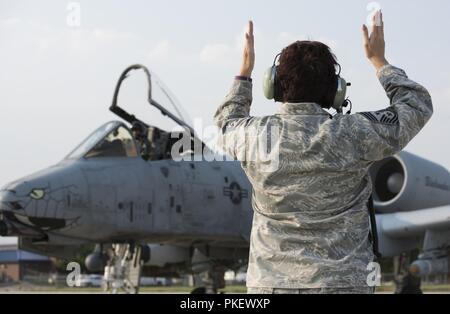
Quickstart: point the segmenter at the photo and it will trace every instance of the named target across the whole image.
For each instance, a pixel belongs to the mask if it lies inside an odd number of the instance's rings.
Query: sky
[[[387,59],[393,64],[406,70],[409,76],[427,87],[433,98],[436,113],[422,133],[413,140],[406,150],[438,163],[450,169],[450,149],[448,136],[450,131],[450,43],[448,36],[450,29],[450,0],[401,0],[379,1],[374,5],[369,1],[354,0],[338,1],[327,0],[303,1],[225,0],[157,1],[129,0],[50,1],[0,0],[0,186],[8,182],[56,163],[61,160],[88,135],[103,123],[118,118],[108,111],[116,81],[122,71],[130,64],[139,63],[146,65],[161,78],[189,114],[192,120],[201,121],[206,126],[212,124],[213,115],[228,91],[234,75],[238,74],[244,33],[247,20],[252,19],[255,25],[256,63],[254,74],[254,100],[251,113],[258,116],[272,114],[277,110],[278,104],[265,100],[262,93],[262,73],[272,64],[274,56],[284,47],[297,39],[310,39],[323,41],[331,46],[342,67],[342,76],[352,83],[349,93],[356,112],[380,110],[389,105],[388,100],[363,52],[361,26],[374,8],[381,7],[384,11]],[[119,102],[150,123],[166,126],[164,119],[146,104],[144,77],[138,73],[127,80]]]

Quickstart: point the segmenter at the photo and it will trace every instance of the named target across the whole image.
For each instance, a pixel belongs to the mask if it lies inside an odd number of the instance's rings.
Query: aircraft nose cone
[[[16,191],[14,190],[0,190],[0,211],[20,210],[23,209],[23,203],[19,198]]]
[[[1,192],[0,190],[0,211],[10,210],[11,209],[9,205],[7,204],[11,201],[13,201],[12,192],[2,190]]]

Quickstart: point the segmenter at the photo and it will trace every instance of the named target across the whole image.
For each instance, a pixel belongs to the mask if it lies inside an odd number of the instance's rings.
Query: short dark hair
[[[336,67],[338,64],[334,55],[328,46],[320,42],[314,41],[297,41],[284,49],[281,54],[277,71],[277,81],[276,92],[282,101],[295,103],[306,102],[312,102],[317,103],[324,108],[329,108],[332,106],[337,89],[337,80]]]

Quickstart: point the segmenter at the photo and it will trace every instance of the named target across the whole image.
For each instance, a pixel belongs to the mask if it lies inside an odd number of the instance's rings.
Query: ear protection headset
[[[275,57],[272,67],[266,70],[263,80],[263,91],[266,98],[277,102],[282,101],[278,84],[277,78],[278,60],[281,55],[281,53]],[[352,109],[350,100],[346,98],[346,91],[348,86],[351,86],[351,83],[347,83],[345,79],[340,76],[341,68],[338,63],[339,68],[339,72],[337,74],[337,89],[332,106],[336,111],[338,113],[343,113],[343,108],[346,108],[350,103],[350,108],[347,114],[350,114]]]

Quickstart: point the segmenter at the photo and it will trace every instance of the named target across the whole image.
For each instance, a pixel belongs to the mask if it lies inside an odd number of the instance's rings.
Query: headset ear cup
[[[340,77],[338,77],[338,85],[332,108],[333,107],[337,112],[342,112],[342,107],[344,103],[346,98],[346,94],[347,84],[346,80]]]
[[[274,101],[277,102],[281,102],[282,100],[280,95],[282,95],[281,91],[280,86],[277,75],[278,66],[275,66],[274,69],[273,77],[274,93]]]
[[[263,91],[266,98],[270,100],[273,100],[275,96],[275,84],[276,68],[277,67],[273,66],[266,70],[266,71],[264,75],[263,82]]]

